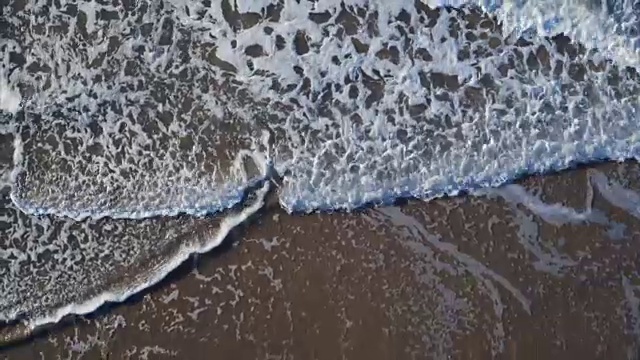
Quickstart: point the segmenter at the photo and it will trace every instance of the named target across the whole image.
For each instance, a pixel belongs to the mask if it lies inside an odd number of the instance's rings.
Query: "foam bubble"
[[[13,114],[17,112],[20,107],[21,97],[19,92],[8,84],[4,77],[0,73],[0,111],[4,111]]]

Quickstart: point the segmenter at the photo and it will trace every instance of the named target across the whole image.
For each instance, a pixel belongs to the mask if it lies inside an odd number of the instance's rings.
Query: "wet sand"
[[[521,185],[547,203],[558,203],[581,211],[590,203],[605,214],[610,225],[588,223],[552,224],[529,206],[517,205],[500,196],[466,196],[427,202],[412,200],[395,207],[369,209],[356,213],[286,215],[273,200],[256,219],[233,232],[223,247],[205,255],[195,257],[160,284],[122,304],[105,307],[93,315],[81,317],[26,342],[2,349],[0,357],[7,359],[161,359],[168,358],[203,359],[413,359],[446,358],[466,359],[635,358],[639,329],[640,278],[636,269],[640,252],[638,219],[607,202],[588,182],[590,174],[601,172],[631,189],[640,190],[638,163],[608,163],[520,181]]]

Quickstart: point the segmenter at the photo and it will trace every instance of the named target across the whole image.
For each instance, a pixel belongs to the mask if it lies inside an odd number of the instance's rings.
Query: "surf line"
[[[186,241],[182,242],[168,255],[166,259],[153,268],[119,287],[102,292],[83,301],[67,304],[52,310],[43,316],[31,318],[24,314],[10,322],[5,322],[6,328],[0,330],[0,346],[5,346],[26,340],[58,324],[75,315],[85,315],[91,313],[108,304],[122,303],[130,297],[160,282],[179,266],[193,255],[206,253],[221,245],[233,229],[247,221],[262,209],[276,179],[268,176],[246,190],[241,204],[229,210],[229,214],[222,214],[223,217],[214,233],[203,236],[195,235]],[[268,174],[273,174],[270,170]]]

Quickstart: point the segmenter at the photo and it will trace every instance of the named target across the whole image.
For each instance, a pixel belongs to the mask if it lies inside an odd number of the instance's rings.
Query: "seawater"
[[[162,278],[192,252],[205,251],[217,245],[230,228],[258,209],[267,190],[263,180],[277,174],[282,180],[277,196],[288,212],[345,209],[390,202],[399,197],[430,198],[501,185],[525,174],[555,171],[593,160],[638,158],[640,146],[637,8],[632,1],[364,1],[164,1],[114,5],[96,2],[34,1],[10,5],[0,31],[0,123],[4,151],[12,154],[2,166],[4,242],[0,250],[2,288],[0,319],[30,318],[33,326],[58,320],[67,313],[87,313],[106,301],[119,301]],[[84,283],[92,263],[103,263],[105,273],[140,254],[153,255],[154,240],[173,248],[170,257],[127,285],[110,288]],[[186,229],[202,219],[185,219],[179,214],[202,215],[217,213],[240,204],[255,186],[259,199],[225,219],[213,238],[176,247],[174,235],[154,232],[159,216],[169,216],[167,223]],[[65,294],[52,275],[78,284],[78,294]],[[96,245],[108,226],[114,227],[111,244]],[[520,196],[518,188],[508,188],[508,197]],[[68,249],[69,238],[78,243],[78,249]]]

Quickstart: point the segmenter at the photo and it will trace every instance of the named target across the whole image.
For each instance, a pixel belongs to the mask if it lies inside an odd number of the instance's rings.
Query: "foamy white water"
[[[638,152],[637,89],[632,74],[614,67],[635,62],[633,7],[628,1],[610,6],[576,2],[481,3],[506,24],[504,33],[466,8],[436,12],[407,0],[390,2],[366,1],[309,3],[239,2],[236,8],[216,0],[208,7],[198,2],[174,0],[141,8],[141,18],[126,16],[126,8],[84,4],[69,10],[66,6],[43,13],[38,2],[29,2],[24,13],[15,13],[15,24],[35,22],[22,14],[53,20],[49,32],[24,34],[5,47],[26,59],[21,71],[13,71],[7,82],[24,93],[24,159],[11,197],[21,209],[33,214],[59,214],[76,218],[109,216],[139,218],[180,213],[204,214],[226,208],[240,201],[242,190],[266,175],[266,163],[272,162],[284,179],[280,203],[290,211],[357,207],[370,202],[387,202],[398,196],[435,197],[477,187],[497,186],[522,174],[557,170],[590,160],[634,158]],[[559,50],[542,36],[565,32],[588,45],[598,43],[604,47],[599,53]],[[519,34],[535,25],[538,32],[526,32],[529,42],[516,43]],[[70,22],[76,25],[57,32],[56,27]],[[548,25],[551,14],[564,20]],[[468,28],[457,35],[450,34],[457,27]],[[587,32],[596,42],[586,42]]]
[[[261,208],[269,186],[267,181],[247,198],[247,203],[239,210],[220,215],[217,219],[187,217],[146,219],[141,221],[100,219],[85,219],[79,222],[65,217],[43,216],[32,216],[22,213],[10,200],[8,195],[11,182],[1,183],[0,200],[0,295],[0,321],[10,321],[17,318],[24,320],[29,328],[57,322],[68,314],[85,314],[93,311],[107,302],[120,302],[158,282],[188,258],[191,254],[207,252],[219,245],[231,230]],[[10,167],[0,161],[0,179],[9,179]],[[3,151],[12,144],[3,137]]]
[[[468,4],[478,5],[484,10],[497,16],[506,32],[525,37],[565,35],[591,49],[598,49],[604,56],[615,59],[617,63],[627,66],[638,66],[640,59],[640,8],[634,0],[567,0],[561,1],[541,0],[427,0],[425,2],[431,6],[449,6],[458,7]]]
[[[19,108],[21,98],[19,92],[9,86],[0,74],[0,110],[3,111],[14,114]]]
[[[172,234],[158,235],[155,219],[118,224],[105,245],[101,218],[142,219],[163,215],[214,213],[238,204],[247,188],[261,182],[273,168],[284,179],[279,193],[281,205],[291,212],[358,207],[371,202],[389,202],[402,195],[429,198],[476,188],[498,186],[524,174],[553,171],[592,160],[637,158],[640,151],[639,95],[637,72],[618,66],[637,64],[637,45],[633,5],[627,1],[608,6],[566,1],[481,4],[504,22],[503,30],[473,7],[435,10],[415,1],[272,1],[208,2],[171,0],[121,7],[85,2],[79,4],[27,1],[23,10],[10,13],[0,41],[2,58],[0,130],[12,134],[13,170],[5,169],[1,179],[10,179],[11,197],[3,199],[9,226],[0,253],[7,266],[3,267],[0,320],[24,316],[37,319],[33,324],[57,320],[65,314],[91,311],[105,301],[118,301],[158,280],[190,253],[215,247],[220,240],[186,246],[130,285],[95,294],[87,279],[100,278],[164,243],[171,245]],[[527,205],[553,220],[604,221],[597,213],[579,213],[528,198]],[[560,46],[543,36],[564,32],[594,51],[581,51]],[[540,253],[542,261],[571,267],[573,261]],[[84,292],[69,295],[59,285],[72,282]],[[173,226],[191,227],[200,220],[175,218]],[[502,194],[510,198],[524,197],[520,188],[507,188]],[[244,212],[222,227],[221,234],[250,214]],[[82,245],[71,251],[64,246],[76,242]],[[92,260],[104,265],[100,269],[90,268]],[[18,238],[25,249],[10,245]]]
[[[398,196],[429,198],[480,187],[493,187],[525,174],[565,169],[576,163],[605,159],[635,158],[638,153],[638,99],[634,76],[603,62],[602,54],[580,53],[556,49],[555,44],[537,35],[517,44],[518,37],[491,38],[492,23],[472,25],[460,18],[472,17],[470,9],[442,11],[431,26],[423,26],[425,15],[411,6],[403,14],[407,26],[395,18],[398,8],[384,10],[390,17],[378,17],[378,33],[373,37],[361,30],[352,35],[361,43],[370,44],[366,54],[357,53],[352,44],[345,44],[336,37],[327,38],[312,27],[304,30],[311,38],[310,53],[286,61],[297,61],[320,93],[333,87],[332,106],[326,115],[316,115],[313,119],[330,131],[320,131],[316,139],[308,139],[295,146],[289,142],[283,145],[286,155],[279,154],[275,163],[286,176],[281,202],[289,211],[340,208],[350,209],[369,202],[389,201]],[[335,89],[345,78],[359,84],[356,98],[349,97],[352,85]],[[287,128],[293,139],[303,126],[314,128],[314,122],[300,121],[298,127]],[[365,104],[375,86],[381,94],[373,106]],[[310,117],[315,104],[307,103],[297,118]],[[455,27],[467,28],[464,38],[449,35]],[[602,64],[606,70],[592,68],[589,63]],[[411,51],[429,56],[404,56]],[[331,63],[334,56],[341,60],[339,65]],[[396,59],[386,52],[399,51]]]
[[[87,299],[83,298],[80,302],[67,304],[54,309],[48,309],[46,315],[34,318],[29,322],[29,326],[34,327],[52,323],[56,323],[69,314],[86,314],[94,311],[101,306],[109,302],[121,302],[133,295],[159,282],[186,260],[193,254],[200,253],[205,253],[220,245],[232,229],[239,225],[256,212],[263,206],[265,197],[269,188],[269,183],[265,182],[256,193],[256,200],[236,214],[223,218],[216,231],[202,239],[197,238],[185,239],[168,259],[119,287],[109,289]]]

